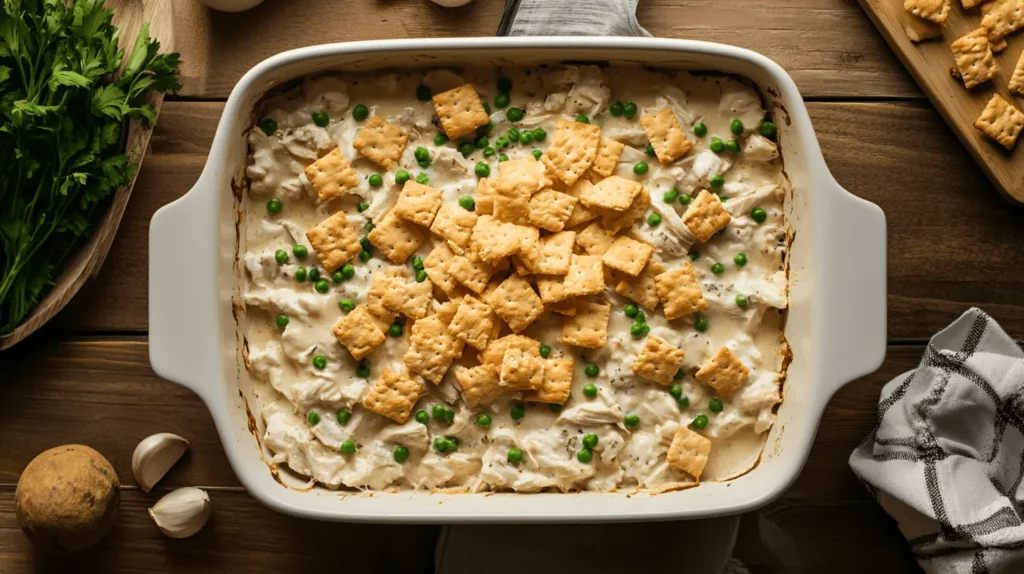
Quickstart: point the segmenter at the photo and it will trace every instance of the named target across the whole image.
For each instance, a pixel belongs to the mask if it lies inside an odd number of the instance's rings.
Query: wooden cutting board
[[[1024,97],[1012,95],[1008,89],[1008,81],[1024,47],[1024,30],[1006,37],[1007,48],[995,56],[999,69],[998,77],[968,91],[961,80],[950,74],[956,67],[950,45],[952,41],[980,27],[981,6],[966,11],[959,0],[953,0],[949,16],[941,36],[917,43],[911,41],[904,28],[904,22],[912,17],[903,10],[903,0],[859,0],[860,4],[926,94],[989,178],[1008,200],[1024,206],[1024,140],[1024,133],[1011,152],[986,137],[973,126],[993,93],[997,93],[1017,108],[1024,110]],[[922,142],[921,162],[928,162],[927,142]],[[936,164],[935,169],[942,170],[944,166]],[[879,126],[879,130],[886,130],[887,126]]]

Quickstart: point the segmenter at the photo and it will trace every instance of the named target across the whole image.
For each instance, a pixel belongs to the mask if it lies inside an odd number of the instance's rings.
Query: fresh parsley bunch
[[[137,166],[129,163],[123,151],[122,135],[129,119],[138,119],[148,125],[157,119],[151,105],[143,103],[150,90],[173,91],[180,88],[176,72],[179,54],[159,54],[159,43],[149,38],[148,25],[144,25],[126,62],[124,52],[117,47],[119,30],[111,24],[113,12],[105,7],[102,0],[4,0],[0,18],[0,335],[9,334],[26,317],[54,283],[55,276],[106,205],[116,189],[128,183]],[[116,75],[124,62],[123,73]]]

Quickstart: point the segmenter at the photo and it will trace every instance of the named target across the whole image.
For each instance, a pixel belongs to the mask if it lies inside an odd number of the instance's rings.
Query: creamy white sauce
[[[704,480],[727,479],[756,465],[780,395],[783,311],[787,305],[783,176],[774,144],[755,132],[765,114],[755,90],[739,80],[721,75],[585,66],[560,69],[501,69],[513,81],[512,104],[527,110],[519,129],[546,128],[548,139],[525,146],[516,144],[485,159],[479,151],[464,159],[453,144],[434,146],[433,104],[415,99],[415,88],[422,83],[439,92],[470,81],[491,105],[492,143],[512,126],[494,105],[497,71],[465,70],[316,78],[266,101],[262,115],[276,120],[279,131],[269,136],[254,128],[250,133],[249,193],[244,202],[245,333],[250,349],[248,361],[265,424],[265,441],[277,462],[328,487],[539,491],[545,489],[610,491],[621,488],[663,488],[693,479],[664,460],[674,431],[704,412],[711,422],[701,432],[713,441]],[[338,210],[344,210],[355,229],[384,216],[398,198],[395,171],[426,172],[447,203],[476,192],[475,163],[485,160],[496,175],[498,153],[517,159],[548,145],[557,120],[583,113],[602,126],[602,134],[627,144],[615,174],[642,182],[652,194],[651,211],[661,213],[665,222],[652,229],[643,217],[633,229],[656,246],[656,254],[669,270],[687,260],[692,247],[700,252],[693,263],[708,307],[709,330],[698,334],[689,317],[667,323],[661,311],[645,312],[652,333],[685,350],[683,389],[690,406],[681,409],[664,387],[631,374],[631,362],[644,342],[628,335],[632,321],[622,313],[629,301],[607,289],[612,311],[606,347],[593,351],[560,344],[560,316],[548,313],[522,333],[553,347],[552,357],[571,356],[577,359],[571,398],[558,414],[543,404],[527,405],[525,418],[515,423],[508,414],[517,397],[507,397],[483,409],[470,409],[462,398],[453,374],[458,365],[475,366],[470,348],[437,386],[429,385],[416,410],[444,403],[456,411],[455,423],[397,424],[360,406],[361,398],[385,367],[402,372],[410,324],[402,338],[389,338],[365,360],[372,370],[369,381],[355,376],[357,364],[332,335],[342,297],[364,302],[373,274],[393,266],[380,255],[356,266],[356,277],[321,294],[293,278],[298,267],[318,264],[304,232]],[[662,202],[670,187],[695,196],[715,173],[725,176],[724,197],[733,221],[706,244],[696,244],[680,218],[686,207]],[[399,164],[387,173],[356,153],[351,144],[362,123],[352,119],[351,107],[360,103],[404,129],[411,139]],[[714,391],[693,379],[693,372],[724,344],[751,370],[748,384],[723,401],[725,410],[715,415],[706,407]],[[670,106],[696,147],[681,159],[665,166],[643,152],[648,140],[638,116]],[[328,204],[318,200],[302,169],[337,146],[359,175],[360,186]],[[707,148],[713,135],[729,140],[731,119],[743,120],[742,154],[714,154]],[[611,100],[634,101],[640,110],[635,118],[613,117],[606,111]],[[592,463],[580,463],[575,456],[586,433],[599,435]],[[461,444],[455,453],[437,453],[430,445],[439,436],[456,436]],[[431,150],[432,166],[422,170],[412,155],[418,145]],[[265,204],[273,196],[285,203],[282,213],[268,217]],[[395,462],[391,450],[400,443],[411,451],[406,463]],[[523,461],[516,466],[505,459],[511,446],[523,450]],[[315,126],[311,116],[325,110],[331,117],[327,128]],[[347,438],[359,445],[356,454],[342,455],[338,449]],[[764,208],[769,218],[759,225],[749,217],[753,207]],[[293,245],[306,245],[310,255],[300,262],[291,254]],[[599,386],[598,398],[586,399],[581,388],[589,382]],[[630,430],[622,422],[626,413],[640,416],[640,426]],[[489,412],[494,422],[487,428],[474,424],[480,412]],[[631,167],[638,161],[648,162],[650,173],[637,177]],[[366,180],[373,172],[383,175],[385,185],[373,189]],[[691,126],[700,120],[708,126],[706,137],[695,137]],[[327,369],[317,370],[311,363],[317,353],[327,356]],[[290,316],[289,325],[281,331],[273,322],[279,312]],[[278,248],[289,252],[289,262],[280,266],[273,257]],[[584,367],[592,362],[601,368],[598,378],[586,377]],[[335,415],[339,409],[351,410],[351,419],[342,426]],[[744,251],[749,263],[737,268],[732,256]],[[432,237],[416,253],[425,258],[434,245]],[[746,310],[735,305],[737,293],[749,297]],[[720,261],[727,271],[716,277],[710,268]],[[355,208],[363,200],[371,205],[363,214]],[[309,424],[308,413],[317,412],[320,423]]]

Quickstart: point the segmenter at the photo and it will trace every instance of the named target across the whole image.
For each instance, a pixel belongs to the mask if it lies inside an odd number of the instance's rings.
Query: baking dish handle
[[[846,191],[829,175],[829,182],[836,192],[827,194],[831,216],[819,219],[817,234],[823,248],[815,263],[822,274],[820,279],[829,286],[818,293],[821,303],[817,333],[827,333],[822,346],[822,364],[827,365],[830,387],[824,396],[826,401],[843,385],[878,369],[884,359],[887,341],[887,297],[887,244],[885,215],[879,207]]]

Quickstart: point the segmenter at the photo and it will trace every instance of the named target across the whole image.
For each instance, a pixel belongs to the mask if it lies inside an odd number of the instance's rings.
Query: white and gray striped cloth
[[[505,10],[497,32],[498,36],[651,36],[648,32],[638,24],[635,14],[638,0],[506,0]]]
[[[1022,519],[1024,463],[1024,353],[993,319],[978,309],[972,309],[932,338],[918,367],[887,384],[881,393],[877,428],[851,455],[850,466],[888,513],[896,519],[920,565],[929,573],[971,573],[1024,572],[1024,523]]]

